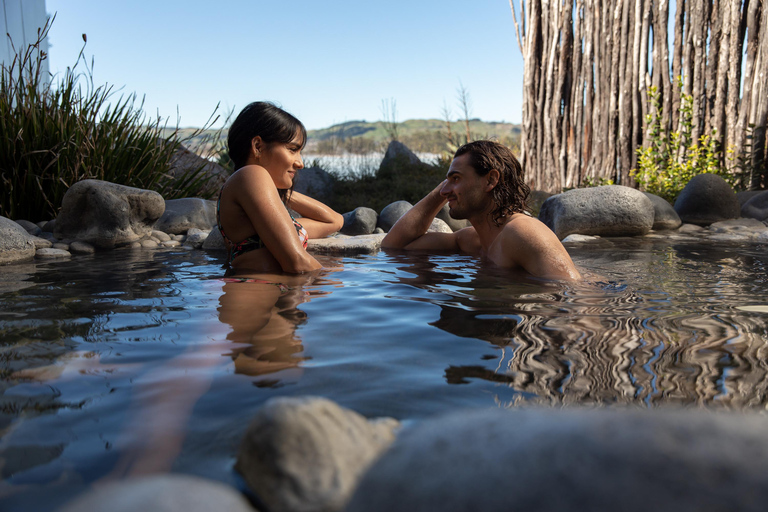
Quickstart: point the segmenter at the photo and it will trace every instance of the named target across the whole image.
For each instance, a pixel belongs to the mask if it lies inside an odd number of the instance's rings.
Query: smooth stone
[[[193,228],[207,230],[216,224],[216,202],[199,198],[182,198],[182,199],[165,200],[165,211],[155,225],[154,229],[170,234],[182,234]]]
[[[166,242],[171,240],[171,237],[166,233],[162,231],[158,230],[154,230],[151,232],[151,236],[155,239],[160,242]]]
[[[243,496],[234,489],[221,483],[192,476],[171,474],[157,474],[113,482],[96,487],[77,497],[62,508],[60,512],[203,512],[218,510],[232,512],[254,512],[253,508]]]
[[[181,246],[181,242],[173,240],[168,240],[170,241],[161,242],[160,244],[162,247],[171,248],[177,247]]]
[[[44,238],[35,236],[32,236],[31,239],[34,244],[36,249],[49,248],[53,247],[53,242]]]
[[[133,242],[127,246],[131,249],[138,249],[142,248],[142,246],[141,242],[140,242],[136,241],[138,242]]]
[[[544,203],[539,214],[539,219],[551,229],[561,239],[571,234],[610,236],[631,236],[644,235],[650,231],[654,222],[654,204],[640,191],[620,185],[603,186],[570,190],[548,198]]]
[[[202,249],[206,250],[215,251],[226,251],[227,249],[222,235],[219,229],[211,229],[211,230],[202,245]]]
[[[382,229],[383,228],[378,227],[377,227],[372,234],[382,234],[386,232]]]
[[[488,512],[526,511],[549,512],[561,511],[692,512],[723,510],[762,511],[768,499],[768,418],[731,411],[719,414],[698,410],[640,410],[592,407],[556,409],[517,408],[511,409],[467,410],[419,422],[403,430],[388,451],[383,454],[361,480],[345,512],[389,512],[393,510],[455,512],[473,510]]]
[[[732,242],[742,242],[749,241],[755,236],[750,233],[714,233],[708,237],[711,241]]]
[[[435,217],[443,221],[450,227],[452,232],[454,232],[469,226],[471,225],[468,220],[464,219],[454,219],[450,214],[450,208],[446,203],[437,214]]]
[[[151,236],[146,239],[147,240],[154,242],[154,243],[159,245],[161,241],[158,238]]]
[[[735,192],[722,177],[709,173],[705,173],[693,177],[686,185],[674,203],[674,208],[684,223],[690,223],[705,226],[719,221],[737,218],[741,215],[738,199]]]
[[[767,192],[764,190],[759,190],[753,191],[741,191],[737,192],[737,198],[739,202],[740,207],[743,207],[746,202],[747,202],[755,196],[762,193]]]
[[[86,242],[79,241],[75,241],[70,244],[69,248],[70,252],[77,254],[93,254],[96,252],[96,248],[92,245]]]
[[[572,242],[570,243],[581,242],[587,242],[601,239],[597,236],[585,235],[577,234],[571,234],[564,238],[561,242],[566,243]]]
[[[25,220],[22,219],[14,221],[18,224],[29,234],[36,237],[42,233],[42,229],[35,223]]]
[[[38,249],[35,253],[35,258],[42,259],[57,259],[70,258],[71,254],[69,251],[55,248],[44,248]]]
[[[704,232],[704,228],[700,226],[693,224],[684,224],[679,228],[678,232],[681,233],[693,234],[694,233],[700,233]]]
[[[156,249],[158,246],[158,242],[154,240],[149,239],[140,241],[141,247],[145,249]]]
[[[371,234],[376,227],[378,216],[375,210],[365,207],[359,207],[354,210],[343,214],[344,222],[342,229],[340,231],[342,234],[354,236]]]
[[[645,196],[651,200],[654,208],[654,221],[652,229],[655,230],[670,230],[679,228],[681,226],[682,222],[679,216],[670,203],[664,199],[654,194],[643,192]]]
[[[53,243],[55,243],[59,241],[59,239],[57,238],[50,232],[43,231],[39,237],[47,240]]]
[[[434,233],[451,233],[455,232],[451,228],[446,222],[439,218],[434,218],[429,227],[427,232]]]
[[[768,191],[760,191],[741,206],[740,212],[741,216],[756,219],[762,221],[768,220]]]
[[[191,228],[187,233],[186,237],[183,241],[185,245],[189,245],[193,248],[199,249],[203,244],[210,233],[210,231],[206,231],[195,228]]]
[[[177,235],[173,235],[172,234],[171,239],[177,241],[182,242],[186,239],[186,235],[178,234]]]
[[[52,244],[52,248],[60,250],[69,251],[70,247],[70,243],[60,242],[55,242]]]
[[[43,228],[46,226],[49,221],[40,221],[35,224],[41,229],[42,232],[42,228]]]
[[[281,397],[268,400],[260,409],[249,426],[240,447],[236,467],[248,485],[271,512],[329,512],[342,510],[354,489],[359,478],[368,467],[393,441],[400,423],[391,418],[371,421],[324,398],[312,397]]]
[[[159,193],[93,179],[86,179],[73,184],[65,193],[55,227],[54,235],[60,238],[70,238],[87,242],[99,248],[109,248],[139,240],[151,233],[152,227],[164,212],[165,202]]]
[[[57,219],[53,219],[45,223],[45,225],[41,228],[44,233],[51,233],[55,230],[56,220]]]
[[[377,227],[381,227],[383,231],[388,232],[397,221],[414,206],[411,203],[401,200],[392,203],[383,208],[378,217]]]
[[[17,223],[7,218],[0,216],[0,264],[5,264],[18,262],[33,258],[36,252],[35,244],[26,230]]]
[[[755,237],[755,241],[762,243],[768,243],[768,231],[759,234]]]
[[[308,246],[308,250],[313,253],[324,254],[353,254],[376,253],[381,247],[381,242],[386,234],[379,234],[361,235],[350,237],[338,237],[319,239],[310,239]]]

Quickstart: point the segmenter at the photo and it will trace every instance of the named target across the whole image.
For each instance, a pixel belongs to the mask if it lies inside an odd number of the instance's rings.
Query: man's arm
[[[435,250],[459,250],[456,233],[426,233],[434,219],[447,200],[441,196],[440,192],[445,182],[442,182],[396,222],[382,241],[382,248],[389,248]]]

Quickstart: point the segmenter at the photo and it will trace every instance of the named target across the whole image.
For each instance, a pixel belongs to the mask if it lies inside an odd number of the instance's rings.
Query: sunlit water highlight
[[[0,267],[0,495],[4,510],[50,510],[95,481],[160,470],[194,474],[236,484],[231,468],[240,439],[251,417],[264,401],[274,396],[313,395],[328,397],[367,416],[391,416],[408,421],[461,407],[514,407],[523,404],[623,404],[642,408],[668,404],[717,408],[764,410],[768,399],[768,253],[765,246],[655,240],[647,239],[610,239],[568,249],[589,279],[583,284],[542,282],[483,267],[469,257],[395,253],[321,259],[327,269],[315,278],[285,278],[286,293],[273,284],[221,282],[221,260],[201,252],[133,252],[120,250],[56,263],[33,263]]]

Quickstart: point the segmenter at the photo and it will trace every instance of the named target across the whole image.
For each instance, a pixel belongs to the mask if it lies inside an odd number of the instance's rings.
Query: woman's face
[[[276,142],[263,145],[258,158],[258,164],[267,169],[278,189],[288,189],[292,187],[297,172],[304,167],[303,161],[301,157],[302,140],[301,135],[297,133],[291,141],[287,143],[282,143]]]

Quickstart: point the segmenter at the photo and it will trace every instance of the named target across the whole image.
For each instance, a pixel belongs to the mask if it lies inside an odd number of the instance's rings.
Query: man
[[[581,278],[569,255],[555,234],[539,220],[524,213],[529,189],[523,179],[523,170],[511,150],[498,143],[490,141],[476,141],[464,145],[458,149],[446,175],[447,179],[421,200],[396,223],[382,241],[382,247],[412,250],[453,251],[477,256],[500,267],[522,269],[536,277],[575,280]],[[452,233],[427,233],[430,223],[447,201],[452,218],[469,220],[471,226]]]

